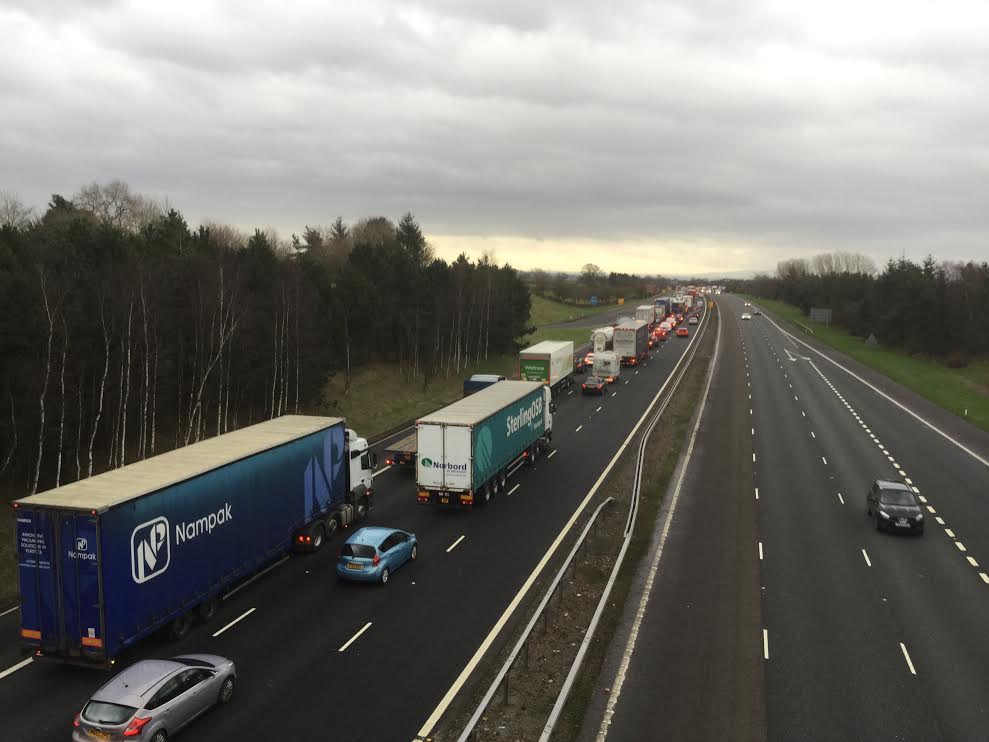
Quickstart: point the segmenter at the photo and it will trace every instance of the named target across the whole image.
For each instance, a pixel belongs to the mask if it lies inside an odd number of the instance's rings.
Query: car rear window
[[[375,554],[375,550],[373,546],[362,544],[352,544],[348,543],[343,546],[342,552],[342,556],[355,558],[373,558]]]
[[[886,504],[904,506],[916,505],[916,501],[912,493],[904,490],[883,490],[880,495],[881,503]]]
[[[137,708],[111,703],[94,701],[90,701],[85,707],[82,713],[84,719],[93,723],[115,725],[124,723],[136,712]]]

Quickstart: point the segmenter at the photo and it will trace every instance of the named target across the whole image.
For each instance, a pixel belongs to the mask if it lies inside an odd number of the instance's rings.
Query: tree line
[[[125,183],[83,187],[71,200],[55,194],[40,217],[8,194],[0,198],[0,489],[18,495],[44,490],[277,415],[328,409],[321,395],[329,373],[347,374],[371,362],[397,363],[409,383],[426,384],[438,376],[455,374],[489,356],[513,352],[528,329],[530,294],[516,271],[487,256],[475,262],[462,255],[451,263],[436,258],[413,215],[407,213],[397,224],[382,217],[310,228],[288,241],[261,229],[248,236],[227,225],[209,224],[192,229],[177,210],[130,192]]]
[[[540,269],[529,271],[526,276],[526,280],[532,292],[548,298],[570,304],[585,305],[589,303],[592,296],[597,297],[598,302],[602,304],[616,303],[619,298],[630,300],[648,296],[655,292],[658,287],[667,285],[668,280],[660,276],[652,277],[618,272],[605,273],[597,264],[589,263],[584,265],[578,275],[563,273],[553,273]]]
[[[858,336],[867,337],[872,333],[881,342],[914,353],[937,357],[955,367],[965,365],[974,357],[989,354],[989,262],[937,262],[931,255],[919,263],[904,257],[889,260],[880,271],[867,256],[844,253],[827,253],[808,259],[793,259],[779,262],[775,276],[759,275],[748,281],[727,282],[732,290],[746,291],[762,297],[786,301],[807,313],[811,307],[831,308],[833,322]]]

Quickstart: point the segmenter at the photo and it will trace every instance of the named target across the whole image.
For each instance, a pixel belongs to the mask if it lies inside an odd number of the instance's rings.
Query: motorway
[[[681,501],[687,504],[677,512],[628,667],[625,691],[614,706],[608,737],[616,740],[730,738],[792,740],[989,740],[989,480],[989,437],[944,413],[925,407],[919,419],[895,401],[912,408],[910,394],[858,367],[859,380],[827,359],[842,359],[832,351],[822,355],[764,315],[741,321],[742,302],[734,297],[719,297],[727,341],[718,359],[736,376],[736,395],[723,396],[715,386]],[[865,513],[865,492],[875,478],[902,479],[915,488],[927,510],[924,537],[879,533]],[[603,708],[588,716],[584,739],[596,739]],[[711,468],[725,473],[720,490],[710,478]],[[761,673],[750,672],[752,649],[761,660]],[[612,647],[612,657],[630,645],[625,636]],[[718,553],[719,541],[726,552],[749,557],[728,560]],[[730,426],[729,435],[717,435],[715,423]],[[614,672],[599,681],[605,689],[615,682]],[[761,684],[757,695],[738,678]],[[765,729],[758,724],[764,707]]]
[[[432,510],[417,505],[412,472],[384,469],[375,478],[376,505],[365,524],[394,526],[415,532],[421,544],[419,561],[399,570],[386,587],[336,583],[333,568],[341,537],[315,555],[288,559],[226,600],[214,620],[177,644],[150,638],[120,660],[118,667],[145,656],[162,657],[197,651],[226,655],[237,663],[240,677],[237,695],[230,707],[203,717],[182,734],[184,740],[322,738],[376,741],[413,739],[537,565],[650,402],[689,342],[671,337],[639,370],[627,369],[605,399],[563,394],[554,421],[554,454],[512,476],[508,493],[478,512]],[[73,715],[107,677],[98,671],[33,662],[20,667],[17,611],[0,618],[0,710],[4,717],[4,740],[67,740]]]

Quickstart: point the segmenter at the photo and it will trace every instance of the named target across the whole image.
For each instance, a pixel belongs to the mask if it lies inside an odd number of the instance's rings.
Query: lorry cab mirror
[[[376,453],[372,452],[370,454],[370,467],[372,470],[377,468],[378,462]]]
[[[551,413],[555,414],[557,410],[557,406],[555,402],[551,402],[549,406],[549,409]]]

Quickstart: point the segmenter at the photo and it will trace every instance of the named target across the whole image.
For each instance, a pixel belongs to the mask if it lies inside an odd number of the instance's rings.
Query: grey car
[[[74,719],[73,742],[92,742],[96,740],[147,740],[151,742],[164,742],[188,724],[215,705],[226,704],[232,699],[236,683],[236,670],[233,662],[222,657],[205,654],[191,654],[163,660],[142,660],[126,669],[97,691]]]
[[[888,530],[924,534],[924,517],[922,507],[915,494],[907,484],[898,481],[876,480],[870,488],[866,497],[866,514],[874,518],[876,530]]]

